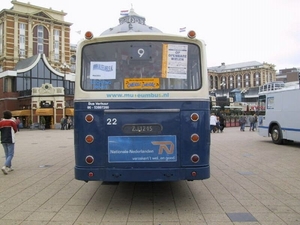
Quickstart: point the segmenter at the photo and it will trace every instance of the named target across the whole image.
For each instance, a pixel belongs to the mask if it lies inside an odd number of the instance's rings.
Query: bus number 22
[[[110,125],[108,126],[113,125],[117,125],[117,119],[115,118],[107,118],[107,125]]]

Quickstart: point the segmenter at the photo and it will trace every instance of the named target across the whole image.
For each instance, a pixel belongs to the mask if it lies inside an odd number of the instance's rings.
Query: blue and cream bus
[[[101,181],[114,182],[127,181],[131,182],[193,180],[200,180],[210,178],[210,133],[209,122],[210,106],[206,60],[205,46],[204,42],[195,38],[195,31],[190,31],[187,36],[166,34],[157,32],[130,32],[94,37],[91,32],[86,32],[85,37],[77,46],[76,73],[74,102],[75,166],[75,178],[84,181]]]

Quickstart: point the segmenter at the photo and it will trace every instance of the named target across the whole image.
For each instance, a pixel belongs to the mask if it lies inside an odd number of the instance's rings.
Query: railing
[[[275,81],[277,82],[271,82],[263,85],[259,87],[259,92],[271,91],[281,89],[285,87],[285,86],[284,82],[280,81]]]
[[[24,91],[19,91],[19,96],[31,96],[32,92],[31,90],[22,90]]]

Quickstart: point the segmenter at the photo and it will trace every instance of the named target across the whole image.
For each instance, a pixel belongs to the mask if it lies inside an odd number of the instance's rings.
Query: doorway
[[[51,123],[52,125],[51,121],[51,117],[53,116],[44,116],[45,120],[45,129],[51,129]]]

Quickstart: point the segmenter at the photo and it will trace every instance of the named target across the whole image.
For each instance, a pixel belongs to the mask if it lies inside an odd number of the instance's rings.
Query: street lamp
[[[217,89],[216,88],[212,88],[210,93],[215,96],[215,93]]]
[[[226,85],[227,84],[223,81],[220,85],[222,89],[222,96],[224,96],[224,90]]]
[[[244,88],[244,89],[241,90],[242,99],[241,99],[244,103],[245,99],[245,94],[248,90]]]
[[[241,92],[243,94],[245,94],[247,91],[247,89],[242,89]]]

